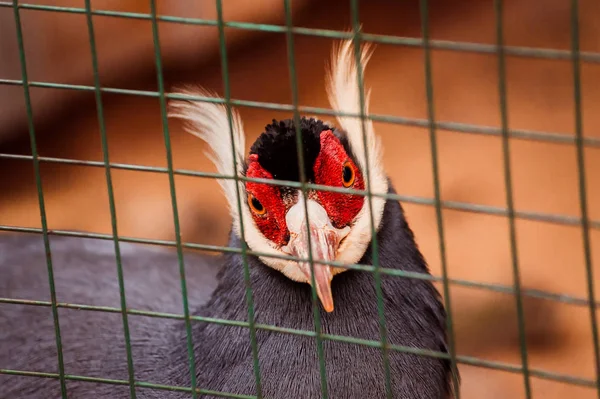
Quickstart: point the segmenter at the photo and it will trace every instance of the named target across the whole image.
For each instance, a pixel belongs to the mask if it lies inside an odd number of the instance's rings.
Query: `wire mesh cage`
[[[319,358],[322,395],[328,398],[323,342],[336,341],[369,346],[382,349],[389,398],[390,371],[386,355],[387,351],[400,351],[425,356],[448,358],[458,370],[464,365],[493,369],[522,375],[525,398],[533,397],[531,379],[543,379],[586,387],[600,396],[600,344],[598,334],[591,237],[592,231],[600,229],[600,221],[590,218],[586,185],[594,184],[586,174],[584,155],[586,148],[600,148],[600,139],[583,135],[581,65],[600,63],[600,54],[580,51],[579,23],[580,13],[578,0],[570,0],[571,50],[562,50],[505,46],[503,0],[493,0],[496,43],[492,45],[430,39],[428,0],[419,0],[421,39],[369,33],[362,31],[358,0],[351,0],[352,31],[342,31],[295,27],[292,22],[291,0],[283,0],[286,25],[278,25],[225,21],[223,17],[223,0],[216,0],[217,20],[158,15],[156,0],[149,0],[150,13],[93,10],[90,0],[85,0],[85,7],[69,7],[29,4],[16,1],[0,3],[0,9],[12,10],[19,53],[21,79],[0,78],[0,87],[15,86],[22,88],[26,106],[31,155],[0,153],[0,159],[32,162],[41,221],[41,228],[0,224],[0,231],[42,234],[44,240],[50,295],[49,301],[1,297],[0,304],[46,307],[52,310],[56,340],[58,373],[0,368],[0,374],[59,379],[63,399],[68,397],[68,381],[72,380],[129,386],[131,398],[136,397],[138,388],[188,392],[194,397],[209,395],[237,398],[261,398],[261,375],[256,336],[258,329],[316,338]],[[271,181],[175,168],[169,127],[167,105],[169,99],[224,103],[229,111],[230,134],[234,143],[231,107],[245,107],[290,113],[297,122],[303,112],[325,117],[350,116],[363,120],[369,120],[405,126],[417,126],[428,130],[433,187],[433,198],[396,194],[371,192],[369,174],[366,169],[366,191],[350,191],[369,200],[375,197],[408,203],[432,206],[435,210],[441,274],[434,276],[381,267],[375,255],[373,265],[326,263],[334,266],[374,273],[379,295],[382,275],[429,280],[440,284],[448,316],[449,354],[389,344],[387,340],[386,322],[381,294],[378,301],[381,341],[375,341],[323,333],[320,328],[317,293],[313,288],[314,332],[256,323],[249,269],[246,261],[243,276],[247,284],[246,298],[248,313],[248,322],[193,316],[189,308],[184,252],[188,249],[241,254],[245,261],[248,255],[273,256],[251,250],[245,243],[241,248],[184,242],[181,232],[175,176],[185,176],[255,182],[295,187],[305,192],[309,189],[332,191],[336,189],[309,183],[303,175],[300,183],[280,180]],[[345,115],[327,108],[300,106],[294,43],[294,35],[353,41],[358,66],[360,62],[360,47],[363,42],[423,49],[427,119],[366,113],[362,71],[356,83],[361,89],[361,115]],[[509,129],[506,60],[508,56],[515,57],[561,60],[571,63],[575,123],[572,134],[516,129]],[[593,379],[532,367],[529,362],[523,302],[528,296],[589,309],[595,368]],[[562,144],[574,147],[576,154],[580,217],[519,210],[515,207],[510,143],[512,139]],[[30,80],[20,15],[26,10],[85,15],[95,83],[91,86]],[[433,50],[495,55],[498,74],[497,98],[501,122],[500,128],[437,120],[431,54]],[[519,261],[516,220],[527,220],[574,226],[581,230],[583,258],[587,287],[579,296],[560,294],[523,288]],[[501,140],[506,206],[494,206],[441,200],[438,137],[439,131],[450,131],[497,137]],[[500,292],[514,296],[519,335],[520,365],[457,354],[450,289],[453,285]],[[94,93],[101,139],[102,161],[40,156],[38,150],[30,92],[32,88],[62,89]],[[443,210],[458,210],[507,218],[513,285],[506,285],[449,277]],[[234,99],[231,95],[225,28],[285,34],[292,100],[291,105]],[[113,241],[120,300],[120,307],[98,306],[57,301],[50,237],[54,235],[91,238]],[[111,234],[49,229],[40,166],[45,163],[103,168],[108,192]],[[128,379],[103,378],[69,374],[64,367],[59,312],[60,308],[113,313],[121,315],[127,354]],[[164,81],[159,22],[216,27],[218,31],[223,97],[218,99],[169,93]],[[94,27],[95,17],[127,18],[151,21],[157,92],[101,86]],[[251,339],[256,391],[252,396],[210,391],[197,385],[191,324],[200,322],[247,328]],[[109,93],[158,98],[167,166],[161,167],[111,162],[105,122],[103,95]],[[124,242],[175,247],[178,256],[183,312],[179,314],[133,309],[128,306],[121,255],[121,246]],[[134,358],[130,344],[129,319],[131,315],[185,320],[191,386],[168,386],[137,379]],[[117,211],[112,175],[115,170],[159,173],[167,176],[175,240],[158,240],[127,237],[119,234]],[[304,171],[301,131],[297,128],[299,170]],[[456,399],[461,397],[457,372],[453,373]],[[372,251],[377,255],[377,238],[372,224]],[[232,147],[234,163],[237,149]],[[309,250],[308,262],[314,263]],[[240,232],[244,241],[243,222]],[[240,213],[242,204],[238,201],[237,207]]]

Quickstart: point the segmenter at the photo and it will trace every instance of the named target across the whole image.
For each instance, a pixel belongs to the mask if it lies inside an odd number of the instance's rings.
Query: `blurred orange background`
[[[575,131],[573,68],[571,61],[507,56],[508,127],[573,135]],[[435,117],[439,121],[501,127],[497,55],[432,49],[432,59]],[[510,143],[515,209],[581,217],[575,145],[512,138]],[[86,14],[42,11],[25,7],[21,12],[29,80],[94,86]],[[583,306],[525,297],[524,302],[530,367],[594,380],[595,376],[589,308]],[[586,277],[581,227],[517,219],[517,246],[523,287],[587,298]],[[437,130],[442,200],[506,207],[502,145],[500,136]],[[513,276],[507,217],[445,209],[443,215],[449,277],[512,286]],[[519,340],[514,296],[452,284],[450,291],[458,354],[520,365]],[[31,95],[40,156],[102,161],[99,125],[93,91],[31,87]],[[231,94],[234,99],[290,104],[292,100],[285,34],[226,27]],[[104,168],[41,163],[41,169],[49,228],[112,233]],[[94,15],[101,86],[150,91],[157,90],[151,21]],[[111,162],[167,167],[159,103],[155,97],[103,93],[102,97]],[[366,71],[365,85],[372,88],[371,111],[375,114],[427,119],[424,60],[422,48],[379,44]],[[180,84],[196,83],[223,95],[223,84],[217,27],[162,22],[158,23],[167,92]],[[112,169],[120,236],[173,240],[174,228],[167,174]],[[433,198],[432,162],[428,128],[376,122],[376,131],[383,137],[386,168],[399,194]],[[505,45],[570,50],[570,2],[566,0],[505,0],[504,13]],[[179,175],[175,178],[183,241],[224,245],[231,222],[216,180]],[[429,10],[431,39],[487,44],[496,44],[493,1],[431,0]],[[0,225],[41,227],[32,163],[0,157]],[[333,40],[296,34],[294,38],[300,105],[329,108],[324,90],[324,73]],[[360,16],[364,32],[421,38],[419,2],[361,1]],[[23,87],[0,83],[0,154],[30,154]],[[522,375],[461,364],[463,398],[524,398]],[[351,28],[350,1],[293,0],[294,26],[338,30]],[[434,276],[442,273],[434,206],[404,203],[410,223]],[[285,25],[283,0],[225,0],[224,20]],[[600,140],[600,63],[581,63],[584,136]],[[203,152],[203,142],[184,132],[177,121],[169,121],[175,168],[215,172]],[[22,80],[12,9],[0,1],[0,80]],[[600,2],[584,0],[580,1],[580,50],[600,53]],[[590,219],[600,221],[600,144],[585,147],[587,198]],[[597,397],[595,389],[531,377],[534,398]],[[158,14],[212,20],[217,16],[214,2],[160,1]],[[240,108],[249,146],[272,118],[287,118],[292,114],[255,108]],[[92,1],[93,9],[149,13],[148,1]],[[600,231],[595,227],[590,233],[596,287],[600,285]],[[33,4],[83,8],[83,0],[29,1]]]

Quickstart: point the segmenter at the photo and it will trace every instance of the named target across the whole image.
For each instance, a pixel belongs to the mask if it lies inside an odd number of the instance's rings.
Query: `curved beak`
[[[308,241],[309,233],[313,261],[331,261],[335,260],[338,248],[341,241],[349,232],[351,228],[337,229],[333,227],[325,209],[317,202],[311,199],[307,201],[309,227],[307,232],[306,222],[307,220],[304,205],[304,199],[301,194],[299,201],[289,209],[286,215],[286,221],[290,236],[290,240],[287,246],[282,249],[292,255],[305,259],[309,258]],[[315,288],[324,309],[328,312],[332,312],[334,308],[331,286],[333,275],[331,265],[313,264]],[[299,266],[302,272],[307,278],[307,282],[312,285],[311,266],[309,262],[300,262]]]

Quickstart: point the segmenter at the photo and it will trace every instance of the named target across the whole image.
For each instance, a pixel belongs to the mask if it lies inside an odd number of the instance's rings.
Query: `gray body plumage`
[[[66,373],[97,377],[127,379],[126,355],[120,314],[59,309]],[[120,306],[112,243],[72,238],[51,238],[58,300],[89,305]],[[437,291],[428,281],[382,275],[383,299],[390,343],[446,352],[445,313]],[[255,384],[249,333],[246,328],[195,322],[192,328],[198,387],[254,396]],[[268,398],[321,398],[321,386],[315,338],[258,330],[257,338],[263,397]],[[190,386],[185,327],[183,320],[167,320],[131,315],[129,319],[136,380],[164,384]],[[51,308],[0,303],[0,368],[57,372],[57,361]],[[227,254],[221,258],[223,266],[214,266],[206,257],[185,253],[191,313],[196,315],[248,321],[242,260],[240,254]],[[169,250],[155,250],[123,243],[123,254],[128,306],[137,309],[182,313],[182,305],[176,252]],[[310,286],[295,283],[250,255],[249,260],[257,323],[314,331]],[[324,340],[329,397],[346,399],[385,398],[385,379],[381,349]],[[320,312],[324,332],[372,340],[380,340],[376,293],[373,274],[367,272],[349,271],[334,277],[332,288],[336,307],[333,313]],[[49,300],[42,237],[0,237],[0,297]],[[448,397],[450,366],[447,360],[390,351],[391,384],[394,398],[435,399]],[[426,273],[426,264],[417,248],[400,206],[396,201],[387,201],[378,237],[380,264],[385,267]],[[61,397],[58,380],[0,375],[0,399]],[[126,398],[130,387],[67,380],[69,398]],[[191,394],[137,388],[138,398],[184,398]],[[372,264],[370,248],[359,263]],[[240,246],[239,239],[232,233],[229,246]]]
[[[104,240],[50,236],[57,300],[61,302],[97,306],[121,307],[113,242]],[[66,374],[128,380],[126,351],[121,314],[58,308]],[[51,307],[0,303],[0,369],[10,369],[58,373],[56,342]],[[132,309],[181,314],[183,309],[177,254],[174,250],[151,246],[121,243],[121,247],[127,306]],[[50,301],[50,293],[42,235],[19,234],[15,235],[0,235],[0,297],[5,298]],[[165,378],[165,367],[171,363],[169,359],[175,346],[185,349],[185,330],[180,321],[129,315],[129,323],[136,380],[169,383]],[[210,258],[186,251],[185,258],[190,307],[198,310],[209,298],[216,285],[216,275],[219,269]],[[0,399],[52,399],[61,397],[59,381],[55,379],[14,376],[0,374]],[[129,398],[129,387],[67,380],[68,398]],[[183,398],[182,394],[138,389],[139,397],[156,398]]]

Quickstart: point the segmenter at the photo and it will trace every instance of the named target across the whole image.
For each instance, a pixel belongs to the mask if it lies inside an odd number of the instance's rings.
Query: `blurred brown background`
[[[510,128],[575,134],[572,64],[568,61],[507,57],[508,112]],[[589,308],[525,297],[527,340],[531,367],[591,379],[595,378]],[[495,55],[436,50],[432,53],[436,119],[500,127],[497,59]],[[30,81],[94,85],[85,15],[22,9],[21,13]],[[575,146],[570,145],[511,139],[515,207],[519,210],[580,216]],[[583,297],[587,296],[581,228],[573,226],[517,220],[518,252],[524,287]],[[448,131],[438,131],[442,199],[505,207],[505,194],[501,138]],[[31,88],[40,156],[102,161],[102,156],[94,93],[59,89]],[[513,282],[508,225],[505,217],[444,210],[449,277],[509,285]],[[452,285],[451,297],[459,354],[519,364],[520,356],[514,297],[509,295]],[[290,104],[291,95],[285,34],[226,28],[232,98]],[[105,176],[103,168],[41,163],[49,228],[111,233]],[[146,90],[157,90],[150,21],[94,16],[102,86]],[[158,98],[102,94],[111,162],[165,167],[166,161]],[[378,45],[366,73],[366,85],[372,87],[372,113],[419,118],[427,118],[423,50],[401,46]],[[120,235],[173,240],[174,232],[167,174],[112,170]],[[223,94],[217,28],[160,22],[159,26],[167,90],[181,83],[197,83]],[[505,0],[505,44],[566,50],[570,49],[569,0]],[[427,129],[380,123],[375,126],[384,141],[386,168],[400,194],[433,197],[430,143]],[[177,176],[176,183],[184,241],[225,245],[230,221],[216,180]],[[431,39],[495,44],[493,1],[489,0],[435,0],[430,2]],[[0,225],[41,226],[32,163],[0,158]],[[298,35],[294,36],[301,106],[328,107],[323,86],[324,70],[333,42],[327,39]],[[419,2],[362,1],[360,12],[365,32],[420,38]],[[0,85],[0,153],[30,154],[22,86]],[[463,398],[519,398],[524,396],[522,375],[461,365]],[[351,26],[349,1],[295,0],[293,20],[295,26],[341,30]],[[412,227],[435,276],[440,274],[440,257],[434,207],[404,204]],[[282,0],[224,0],[225,20],[284,25]],[[600,139],[600,64],[584,63],[582,69],[584,135]],[[175,168],[215,171],[203,154],[203,144],[170,121]],[[0,7],[0,79],[21,79],[12,8]],[[600,52],[600,3],[593,0],[580,1],[581,50]],[[592,220],[600,220],[600,147],[590,145],[585,149],[589,213]],[[595,390],[532,377],[533,394],[535,398],[596,397]],[[215,2],[159,1],[159,14],[212,19],[216,18]],[[240,108],[250,144],[272,118],[290,117],[287,113],[251,108]],[[95,1],[94,9],[149,13],[148,1]],[[591,235],[596,287],[600,285],[600,231],[592,229]],[[29,3],[84,7],[83,0],[30,1]]]

